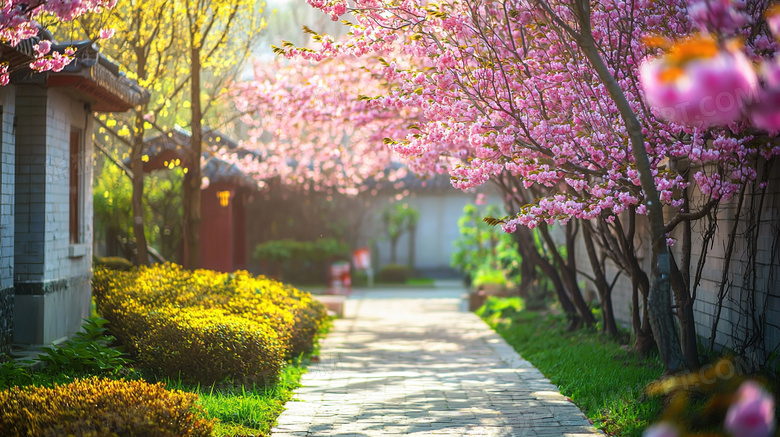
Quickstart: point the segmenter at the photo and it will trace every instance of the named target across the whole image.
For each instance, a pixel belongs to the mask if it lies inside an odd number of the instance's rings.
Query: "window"
[[[80,231],[82,210],[81,205],[81,181],[82,177],[81,158],[82,154],[81,139],[81,131],[73,127],[70,136],[70,157],[69,162],[70,168],[69,175],[69,202],[70,224],[69,231],[71,244],[76,244],[81,242],[81,233]]]

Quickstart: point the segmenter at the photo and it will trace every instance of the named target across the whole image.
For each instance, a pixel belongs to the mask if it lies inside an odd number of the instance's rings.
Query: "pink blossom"
[[[750,106],[750,121],[757,128],[769,131],[780,131],[780,89],[770,91],[766,91],[762,90],[759,94],[757,102]]]
[[[666,422],[660,422],[656,424],[651,426],[644,430],[642,437],[678,437],[680,434],[678,428],[674,425],[670,423]]]
[[[776,38],[780,38],[780,7],[775,6],[768,11],[766,19],[767,24],[771,32]]]
[[[736,437],[769,437],[773,432],[775,427],[774,404],[774,397],[753,381],[746,381],[738,389],[736,402],[731,405],[726,415],[725,426],[726,430]]]
[[[113,37],[115,33],[115,29],[111,28],[102,28],[99,33],[99,38],[102,39],[109,39]]]
[[[51,49],[51,42],[47,40],[43,40],[38,43],[39,44],[34,45],[34,49],[37,56],[43,56],[47,54]]]
[[[682,64],[673,54],[643,62],[640,68],[641,84],[649,103],[656,108],[660,116],[667,120],[680,124],[692,126],[700,124],[723,125],[739,120],[745,112],[746,103],[753,99],[758,89],[757,78],[747,59],[741,53],[731,53],[718,50],[714,42],[705,38],[699,38],[677,44],[686,46],[680,48],[678,57],[687,56]]]

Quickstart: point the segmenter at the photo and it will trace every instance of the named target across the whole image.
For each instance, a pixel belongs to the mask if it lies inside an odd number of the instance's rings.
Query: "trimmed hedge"
[[[198,398],[195,394],[164,390],[164,384],[150,384],[143,381],[121,381],[92,378],[53,387],[16,387],[0,392],[0,436],[65,436],[69,435],[86,436],[100,436],[203,437],[210,436],[213,431],[213,421],[202,418],[204,412],[196,404]]]
[[[110,321],[114,335],[124,344],[139,366],[149,369],[160,375],[208,384],[229,377],[247,381],[268,382],[275,379],[286,360],[312,350],[316,334],[326,317],[326,309],[307,293],[263,277],[256,277],[244,271],[228,274],[205,270],[190,271],[169,263],[120,272],[96,268],[93,279],[93,291],[100,314]]]
[[[384,283],[406,283],[411,276],[411,271],[407,266],[395,264],[390,264],[382,267],[377,274],[377,282]]]

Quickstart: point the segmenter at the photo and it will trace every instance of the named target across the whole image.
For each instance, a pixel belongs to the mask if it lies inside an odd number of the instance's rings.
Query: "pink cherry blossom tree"
[[[288,187],[297,187],[301,190],[343,194],[351,196],[382,183],[394,185],[400,184],[407,171],[393,151],[384,146],[383,138],[405,132],[406,126],[398,120],[414,120],[414,110],[400,110],[393,108],[379,108],[359,96],[365,94],[376,94],[381,88],[380,82],[369,77],[357,81],[354,73],[362,65],[356,57],[345,57],[316,63],[302,59],[294,60],[286,65],[281,62],[255,64],[253,80],[236,84],[231,90],[237,109],[247,114],[244,118],[249,127],[249,140],[240,143],[241,150],[221,150],[220,155],[257,179],[261,185],[267,180],[277,178]]]
[[[378,64],[365,63],[369,72],[393,85],[390,90],[370,100],[375,108],[417,109],[417,120],[407,134],[384,140],[390,148],[411,159],[413,171],[424,173],[449,171],[456,188],[467,189],[489,181],[500,182],[515,210],[511,216],[495,221],[512,233],[520,227],[544,229],[555,222],[574,227],[580,221],[602,299],[609,300],[610,284],[594,253],[597,244],[630,275],[635,289],[644,289],[649,323],[668,371],[698,365],[692,311],[696,284],[691,284],[691,223],[707,215],[721,201],[728,199],[756,177],[755,159],[780,153],[774,142],[760,140],[746,125],[723,124],[728,118],[704,118],[712,108],[689,108],[684,115],[691,123],[663,116],[641,88],[649,73],[638,68],[649,53],[646,36],[660,34],[673,38],[684,36],[700,25],[696,18],[699,1],[690,7],[686,1],[519,1],[501,2],[486,0],[431,4],[416,1],[360,0],[353,2],[311,0],[312,5],[337,18],[349,11],[354,18],[347,39],[336,40],[326,35],[314,35],[319,44],[314,49],[285,46],[277,50],[290,57],[316,60],[349,55],[378,58]],[[654,262],[649,276],[639,268],[633,244],[635,214],[648,216]],[[773,54],[775,46],[761,26],[747,26],[747,43]],[[678,263],[668,249],[669,233],[683,226],[683,252]],[[681,350],[671,314],[670,290],[679,309]],[[750,82],[732,74],[731,91],[749,92]],[[758,20],[766,8],[759,5],[741,13]],[[563,281],[575,305],[579,290],[569,279]],[[561,272],[576,270],[561,257],[553,261]],[[726,2],[728,16],[739,17],[738,6]],[[674,212],[665,219],[664,206]],[[750,20],[733,22],[744,27]],[[689,48],[679,55],[686,59]]]
[[[82,15],[89,13],[99,13],[115,6],[117,0],[59,0],[55,1],[39,0],[6,0],[0,6],[0,41],[14,48],[22,41],[36,36],[40,30],[36,22],[42,16],[51,17],[60,21],[70,21]],[[35,71],[59,71],[63,68],[73,59],[74,50],[67,50],[63,53],[56,52],[50,54],[51,48],[51,43],[44,40],[35,45],[34,59],[29,66]],[[14,67],[7,64],[0,65],[0,85],[8,84],[10,70]],[[110,38],[112,34],[111,29],[103,29],[98,37],[105,39]]]

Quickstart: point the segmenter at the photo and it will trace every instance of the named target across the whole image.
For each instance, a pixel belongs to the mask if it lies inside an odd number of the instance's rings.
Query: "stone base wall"
[[[11,347],[13,340],[14,304],[14,287],[0,289],[0,354],[10,354]],[[2,357],[0,357],[0,362],[4,361]]]
[[[13,325],[14,343],[39,345],[48,344],[61,340],[73,334],[79,330],[85,318],[89,317],[91,310],[91,286],[89,276],[84,276],[46,282],[35,282],[17,283],[14,301],[15,309]]]

